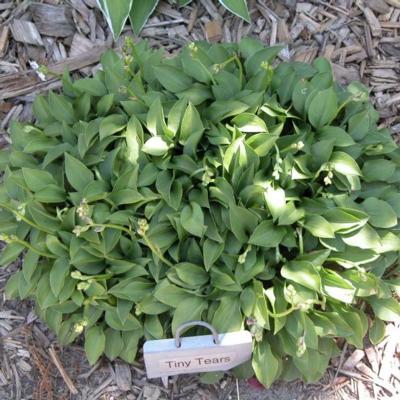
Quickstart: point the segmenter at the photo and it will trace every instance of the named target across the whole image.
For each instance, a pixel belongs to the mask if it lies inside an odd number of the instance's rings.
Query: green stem
[[[114,229],[122,231],[126,233],[130,236],[131,240],[133,241],[135,237],[134,236],[133,232],[129,229],[119,225],[113,224],[98,224],[94,223],[89,226],[94,227],[98,227],[105,228]]]
[[[237,58],[236,53],[235,55],[231,57],[222,63],[220,64],[221,68],[222,69],[226,67],[227,65],[233,61],[235,61],[235,58]]]
[[[45,232],[49,234],[53,234],[55,232],[51,232],[42,227],[40,227],[37,225],[32,221],[31,221],[23,215],[6,204],[7,203],[0,202],[0,208],[4,208],[10,211],[11,212],[21,220],[31,226],[40,231],[41,231]]]
[[[243,68],[242,63],[241,63],[239,58],[236,53],[235,53],[234,57],[239,70],[240,87],[242,88],[243,84],[243,76],[244,76],[243,72]]]
[[[34,247],[29,243],[23,240],[18,238],[14,238],[11,242],[15,242],[20,244],[27,248],[28,249],[36,253],[41,256],[54,259],[57,258],[57,257],[51,254],[43,252],[38,249]]]
[[[286,316],[290,314],[294,311],[298,310],[298,306],[293,306],[288,309],[282,312],[278,313],[273,313],[272,311],[268,310],[268,315],[274,318],[281,318]]]
[[[336,112],[335,117],[334,116],[333,120],[336,119],[336,118],[344,107],[352,101],[353,101],[353,97],[349,97],[351,98],[346,99],[338,108]]]
[[[284,317],[301,308],[299,305],[292,305],[290,308],[280,313],[275,313],[271,312],[268,308],[268,315],[269,315],[274,318],[280,318]],[[325,305],[325,301],[315,300],[311,302],[314,305],[320,305],[324,307]]]
[[[154,246],[146,235],[144,234],[142,237],[145,243],[150,250],[163,262],[171,268],[175,266],[170,262],[170,261],[165,258],[158,247]]]
[[[198,58],[194,58],[194,60],[196,60],[204,71],[209,77],[212,82],[213,85],[215,85],[217,84],[213,75],[210,71]]]
[[[132,40],[132,43],[130,43],[130,47],[132,52],[132,54],[137,63],[142,74],[143,76],[144,70],[144,69],[142,61],[136,49],[135,45]]]

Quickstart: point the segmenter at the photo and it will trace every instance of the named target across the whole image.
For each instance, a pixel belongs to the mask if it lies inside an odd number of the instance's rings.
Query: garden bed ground
[[[196,376],[182,376],[171,381],[169,388],[164,388],[159,380],[146,381],[143,365],[129,366],[120,362],[110,363],[104,360],[90,368],[79,344],[63,349],[59,348],[54,337],[36,317],[31,302],[4,301],[0,299],[0,400],[39,399],[225,399],[375,399],[398,398],[400,391],[400,326],[388,325],[386,339],[375,348],[366,342],[366,349],[362,351],[344,345],[341,357],[334,360],[324,378],[316,384],[305,385],[299,382],[275,384],[270,390],[263,390],[253,382],[238,383],[227,374],[219,384],[209,386],[201,384]],[[285,44],[281,58],[309,62],[321,54],[332,61],[337,80],[344,83],[359,79],[372,89],[371,96],[382,117],[382,126],[389,126],[395,135],[400,133],[400,0],[369,0],[353,2],[349,0],[296,2],[291,0],[277,1],[249,1],[253,23],[248,24],[233,16],[210,0],[200,0],[183,9],[174,8],[163,1],[140,35],[153,45],[174,52],[188,41],[204,39],[211,41],[235,41],[246,35],[258,36],[266,45]],[[96,6],[96,0],[46,0],[31,5],[32,1],[0,0],[0,147],[7,146],[8,140],[6,133],[10,120],[31,120],[31,104],[36,93],[61,86],[56,77],[50,76],[43,81],[34,69],[41,64],[47,64],[51,70],[58,73],[67,68],[78,76],[87,75],[96,70],[101,52],[114,45],[105,22]],[[0,271],[0,295],[7,279],[19,265],[13,265]],[[124,43],[121,38],[116,47]]]

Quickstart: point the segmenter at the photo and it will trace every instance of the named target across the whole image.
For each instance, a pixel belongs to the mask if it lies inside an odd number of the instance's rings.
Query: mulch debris
[[[130,366],[118,361],[113,363],[103,360],[91,368],[86,361],[82,347],[76,345],[60,349],[55,338],[35,316],[31,302],[6,302],[0,299],[0,400],[107,399],[141,400],[182,399],[198,400],[227,399],[271,399],[378,400],[400,398],[400,324],[388,324],[385,339],[376,346],[366,343],[365,351],[345,345],[341,356],[333,360],[324,378],[316,384],[305,385],[299,381],[288,384],[277,383],[269,390],[262,389],[254,380],[238,384],[229,374],[216,385],[202,385],[196,376],[174,377],[166,389],[158,380],[147,381],[142,363]],[[268,46],[283,44],[285,49],[279,54],[282,60],[312,61],[322,55],[331,61],[337,80],[344,84],[358,79],[371,89],[371,97],[381,116],[381,126],[390,128],[395,136],[400,133],[400,0],[273,1],[248,0],[252,22],[248,24],[234,16],[211,0],[198,0],[183,8],[177,8],[163,0],[140,34],[154,47],[163,47],[169,52],[175,52],[188,41],[233,42],[247,35],[255,36]],[[37,69],[43,64],[59,75],[66,67],[76,77],[89,75],[97,69],[101,54],[105,49],[122,45],[123,37],[114,45],[111,34],[95,0],[46,0],[34,2],[27,0],[0,0],[0,148],[8,145],[7,129],[12,120],[27,121],[32,119],[31,105],[37,93],[60,87],[60,81],[53,75],[44,77]],[[17,265],[0,270],[0,295],[7,279]],[[133,35],[127,26],[123,35]]]

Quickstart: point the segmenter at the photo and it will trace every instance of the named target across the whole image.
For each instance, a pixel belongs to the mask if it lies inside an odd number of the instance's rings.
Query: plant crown
[[[62,344],[70,343],[83,333],[88,360],[93,365],[103,353],[109,358],[134,362],[140,339],[171,337],[181,323],[195,319],[209,321],[221,332],[248,329],[254,334],[253,360],[234,371],[240,377],[255,375],[267,387],[278,378],[312,381],[320,378],[337,349],[335,338],[345,338],[347,342],[360,348],[370,325],[369,339],[375,344],[384,337],[384,322],[399,319],[400,307],[393,293],[399,289],[400,152],[387,129],[377,128],[379,116],[368,99],[368,90],[357,81],[344,88],[334,82],[330,62],[319,57],[311,65],[298,62],[275,63],[280,47],[265,48],[260,42],[246,37],[238,44],[191,43],[172,58],[142,42],[136,45],[127,41],[122,58],[111,50],[102,55],[102,68],[92,77],[72,81],[67,72],[63,76],[63,94],[38,95],[33,105],[35,124],[13,123],[10,130],[11,148],[0,152],[0,167],[5,171],[0,189],[0,238],[8,243],[2,253],[0,265],[8,265],[25,251],[22,268],[9,279],[6,289],[7,296],[34,297],[39,315],[56,334]]]

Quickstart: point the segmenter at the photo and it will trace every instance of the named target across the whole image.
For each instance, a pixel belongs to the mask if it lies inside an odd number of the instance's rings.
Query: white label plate
[[[148,378],[164,377],[182,374],[215,371],[221,371],[228,370],[250,359],[252,352],[252,337],[249,331],[237,331],[218,335],[219,339],[219,345],[214,343],[212,335],[185,337],[181,337],[181,347],[177,348],[174,339],[167,339],[147,341],[144,345],[144,359]]]

